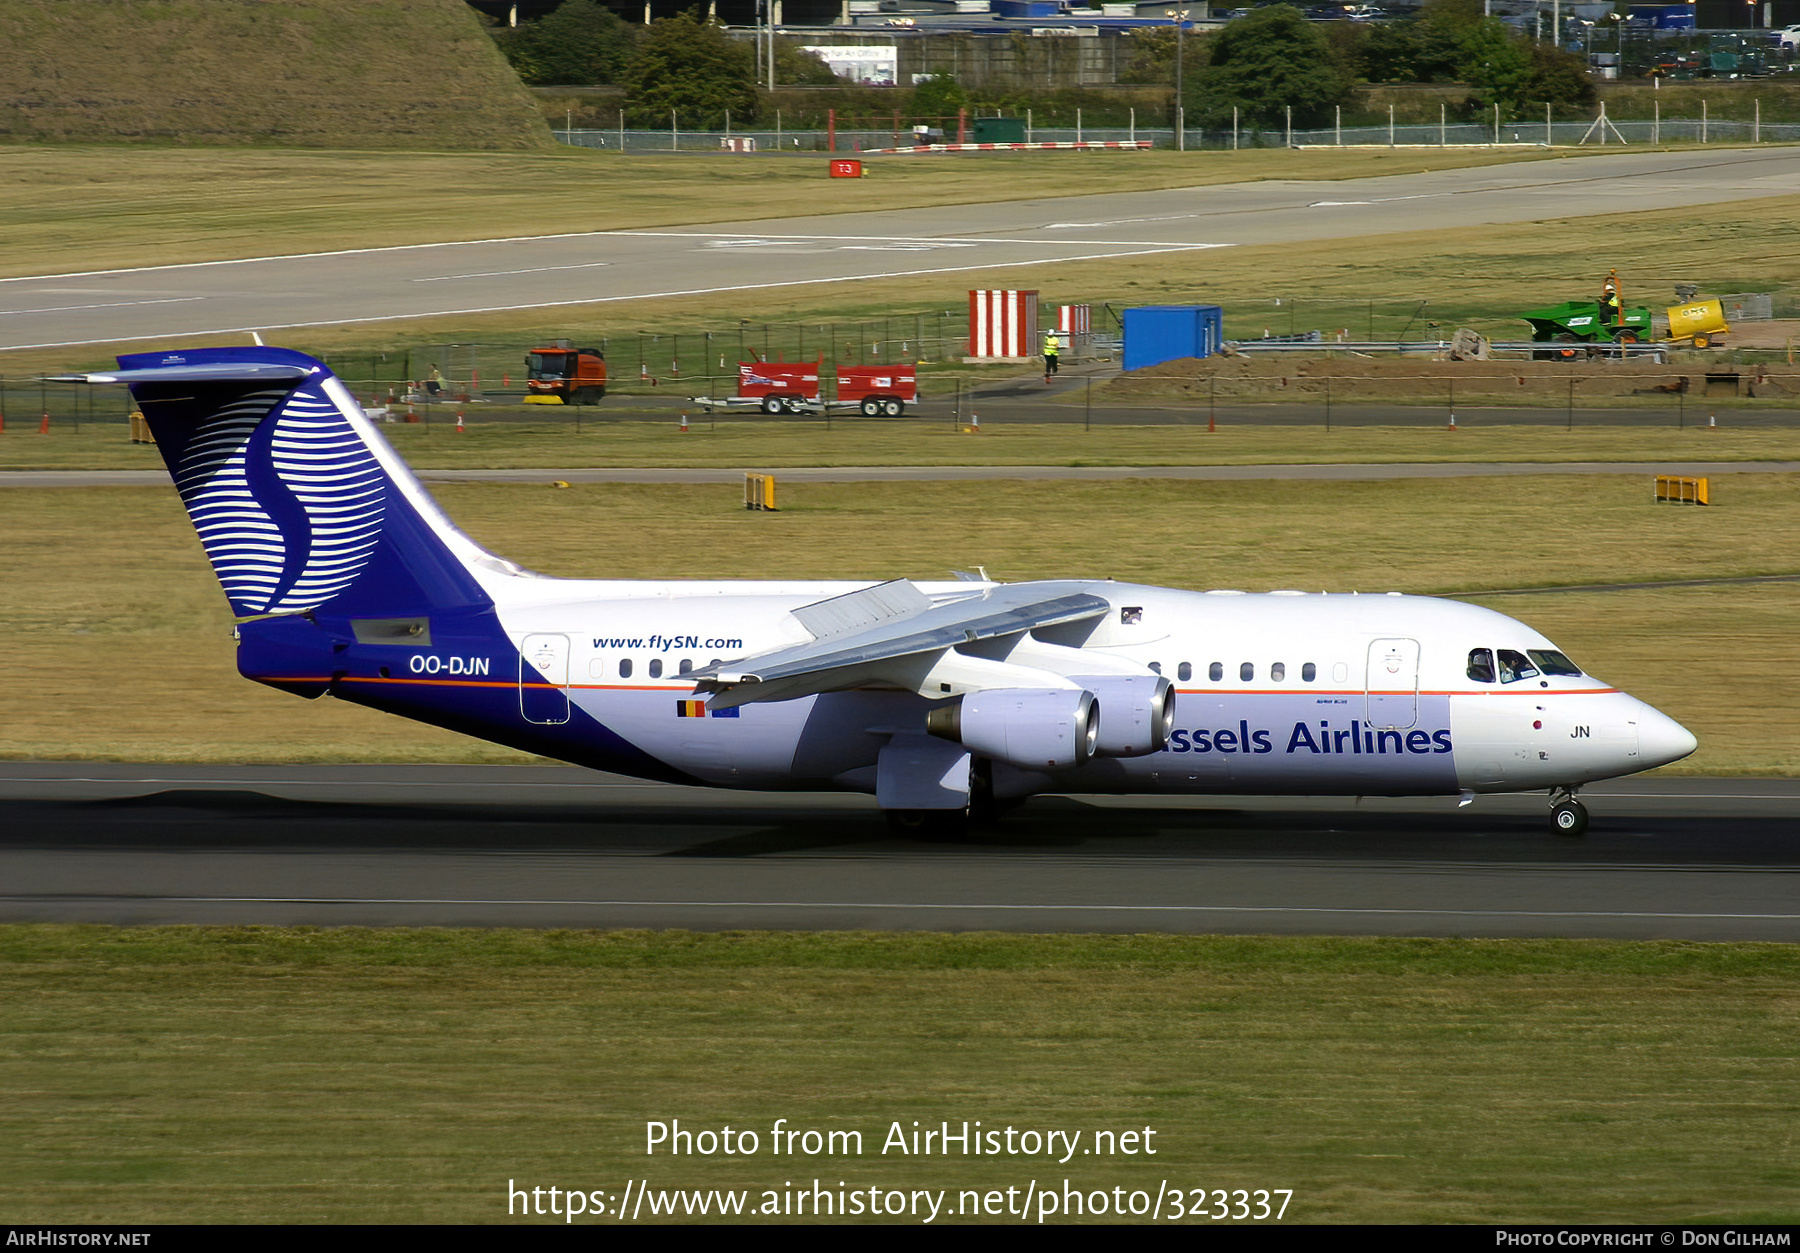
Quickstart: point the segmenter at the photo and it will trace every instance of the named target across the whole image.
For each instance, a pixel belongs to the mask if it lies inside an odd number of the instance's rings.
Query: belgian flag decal
[[[685,699],[677,701],[677,716],[684,718],[704,718],[709,716],[704,700]],[[735,707],[711,711],[710,716],[715,718],[738,718],[738,709]]]

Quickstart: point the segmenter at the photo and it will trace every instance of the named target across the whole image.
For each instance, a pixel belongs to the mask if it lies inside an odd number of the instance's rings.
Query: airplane
[[[1694,735],[1663,713],[1582,671],[1540,633],[1503,614],[1456,601],[1418,596],[1176,590],[1093,578],[1009,583],[967,573],[942,581],[564,580],[543,576],[483,550],[453,524],[328,367],[296,351],[256,345],[121,355],[118,370],[59,376],[58,381],[126,385],[147,421],[236,618],[237,664],[243,676],[304,698],[335,697],[578,765],[646,779],[732,788],[869,792],[898,829],[948,831],[1043,793],[1455,796],[1545,790],[1554,832],[1578,836],[1589,826],[1581,786],[1679,761],[1698,747]]]

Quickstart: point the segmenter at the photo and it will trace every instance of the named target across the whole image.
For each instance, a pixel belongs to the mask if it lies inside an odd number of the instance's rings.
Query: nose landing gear
[[[1556,787],[1550,791],[1550,826],[1556,834],[1572,837],[1582,836],[1588,828],[1589,816],[1585,807],[1576,797],[1576,787]]]

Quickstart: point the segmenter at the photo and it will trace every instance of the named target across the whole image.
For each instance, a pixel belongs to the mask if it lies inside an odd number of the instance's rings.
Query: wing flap
[[[1031,585],[999,585],[977,595],[935,604],[908,583],[909,596],[890,583],[873,588],[795,611],[795,616],[810,629],[849,623],[835,633],[818,634],[812,642],[721,663],[693,672],[698,691],[723,692],[749,685],[771,685],[768,696],[734,693],[735,700],[785,699],[843,687],[847,671],[1025,631],[1103,616],[1111,610],[1108,600],[1082,591],[1049,596]],[[856,620],[886,611],[889,615],[859,626]],[[881,593],[865,601],[853,599],[866,593]]]

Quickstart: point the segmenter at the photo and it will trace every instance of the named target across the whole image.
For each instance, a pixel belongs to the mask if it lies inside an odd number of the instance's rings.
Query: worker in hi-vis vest
[[[1060,345],[1057,331],[1053,329],[1046,333],[1043,343],[1043,354],[1045,365],[1045,383],[1049,382],[1052,376],[1058,372],[1058,361],[1060,349]]]

